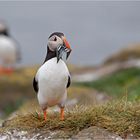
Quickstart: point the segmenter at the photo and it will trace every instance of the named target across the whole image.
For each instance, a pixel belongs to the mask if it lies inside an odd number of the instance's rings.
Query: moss
[[[113,101],[103,105],[97,106],[90,106],[84,107],[86,106],[78,106],[71,110],[65,113],[65,120],[60,122],[59,118],[59,114],[55,113],[56,114],[48,114],[48,120],[44,122],[43,115],[38,116],[36,112],[21,116],[18,116],[9,121],[5,122],[4,127],[0,129],[0,131],[5,131],[16,128],[21,130],[34,131],[37,129],[44,130],[63,130],[67,132],[68,133],[72,134],[72,132],[76,134],[76,133],[84,128],[86,128],[92,126],[98,126],[104,128],[105,128],[110,131],[114,132],[122,136],[123,138],[127,133],[131,133],[135,135],[136,137],[140,137],[140,119],[139,121],[140,115],[140,103],[136,102],[130,102],[126,100],[128,99],[124,99],[120,101]]]
[[[128,69],[122,70],[118,72],[112,74],[102,78],[96,81],[90,82],[78,83],[78,85],[94,88],[102,92],[106,92],[108,94],[112,96],[121,98],[125,94],[127,89],[128,98],[131,100],[136,100],[140,98],[140,85],[139,87],[140,79],[140,69],[138,68],[130,68]]]

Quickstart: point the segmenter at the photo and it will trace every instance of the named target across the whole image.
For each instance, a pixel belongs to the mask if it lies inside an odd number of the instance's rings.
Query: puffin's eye
[[[54,41],[57,41],[57,38],[55,36]]]

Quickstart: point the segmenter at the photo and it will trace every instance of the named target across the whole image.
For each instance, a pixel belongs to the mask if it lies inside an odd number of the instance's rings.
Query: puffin
[[[71,78],[70,73],[65,62],[68,58],[72,50],[70,46],[70,45],[66,39],[66,38],[63,33],[59,32],[54,32],[49,36],[47,46],[47,53],[44,61],[40,68],[38,70],[33,80],[33,85],[34,89],[37,94],[38,103],[43,111],[45,121],[46,119],[47,121],[47,111],[48,107],[51,107],[57,105],[60,109],[60,120],[64,120],[64,110],[67,97],[67,89],[70,85],[71,83]]]
[[[18,46],[19,46],[17,42],[10,36],[9,31],[6,24],[2,22],[0,22],[0,73],[12,73],[14,68],[15,63],[20,60],[20,51]]]

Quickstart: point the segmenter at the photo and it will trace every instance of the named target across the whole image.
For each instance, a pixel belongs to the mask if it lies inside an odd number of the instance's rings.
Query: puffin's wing
[[[33,82],[33,86],[35,91],[38,92],[38,82],[34,76]]]
[[[69,87],[71,83],[71,78],[69,74],[68,78],[67,89]]]

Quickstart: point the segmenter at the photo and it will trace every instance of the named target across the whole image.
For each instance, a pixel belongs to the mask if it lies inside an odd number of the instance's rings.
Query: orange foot
[[[44,112],[43,110],[44,115],[44,119],[46,122],[47,118],[47,110],[45,110]]]
[[[13,69],[11,68],[6,68],[8,69],[3,69],[3,72],[6,74],[12,74],[13,73]]]
[[[60,113],[61,117],[60,115],[60,120],[62,120],[63,122],[64,118],[64,108],[61,108]]]
[[[6,68],[0,67],[0,74],[12,74],[13,73],[13,69],[11,68]]]

